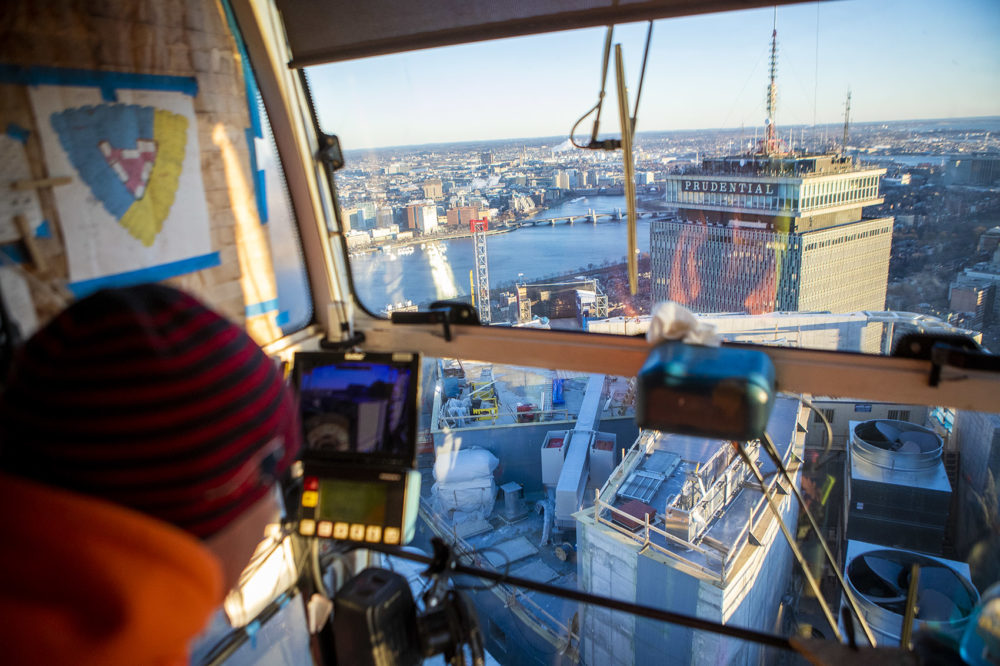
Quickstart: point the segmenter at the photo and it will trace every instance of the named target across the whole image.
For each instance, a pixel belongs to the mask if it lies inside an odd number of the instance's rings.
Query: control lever
[[[458,325],[479,326],[480,322],[476,311],[470,304],[459,301],[442,300],[431,303],[429,310],[412,312],[396,311],[391,313],[390,318],[393,324],[422,324],[429,323],[442,325],[445,341],[452,341],[451,325]]]

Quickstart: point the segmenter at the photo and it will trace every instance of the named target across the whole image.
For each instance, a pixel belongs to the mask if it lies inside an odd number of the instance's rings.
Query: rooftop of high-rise
[[[700,165],[686,170],[685,174],[698,175],[718,175],[764,177],[800,177],[829,175],[859,171],[875,168],[859,165],[852,157],[836,153],[814,154],[798,152],[777,154],[750,154],[704,158]]]

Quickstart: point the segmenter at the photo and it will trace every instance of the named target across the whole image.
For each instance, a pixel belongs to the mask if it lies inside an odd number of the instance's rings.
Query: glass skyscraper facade
[[[673,300],[699,312],[743,312],[755,314],[777,311],[820,311],[843,312],[884,309],[890,255],[893,218],[863,218],[863,207],[881,203],[878,188],[884,169],[859,167],[849,158],[832,155],[786,156],[754,156],[707,159],[689,172],[668,176],[665,201],[677,207],[677,216],[651,223],[652,301]]]

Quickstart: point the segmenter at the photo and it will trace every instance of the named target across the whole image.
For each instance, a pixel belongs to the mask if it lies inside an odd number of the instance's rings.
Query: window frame
[[[310,108],[303,72],[289,68],[289,51],[277,11],[271,0],[230,0],[253,66],[286,177],[300,235],[318,329],[333,340],[342,340],[359,331],[366,337],[362,347],[370,351],[415,351],[426,355],[629,376],[637,375],[651,348],[642,338],[564,331],[546,331],[498,327],[451,326],[452,340],[446,342],[441,325],[393,324],[368,312],[352,289],[350,271],[335,187],[324,166],[315,158],[319,151],[319,129]],[[802,394],[949,407],[977,411],[1000,411],[995,396],[1000,395],[1000,374],[974,369],[943,367],[938,385],[930,386],[931,362],[843,352],[731,344],[735,347],[763,350],[775,364],[778,390]],[[283,350],[318,346],[317,335],[295,345],[281,345]]]

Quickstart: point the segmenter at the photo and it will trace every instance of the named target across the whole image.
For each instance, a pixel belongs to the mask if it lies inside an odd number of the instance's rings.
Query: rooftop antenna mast
[[[777,97],[776,78],[777,56],[776,7],[774,8],[774,16],[771,49],[769,63],[769,84],[766,103],[767,117],[765,123],[764,153],[769,156],[777,152],[778,144],[776,136],[774,116],[776,109]]]
[[[849,122],[850,114],[851,94],[850,89],[848,89],[845,105],[844,122],[842,142],[842,151],[846,153],[847,149],[848,136],[849,132]]]

